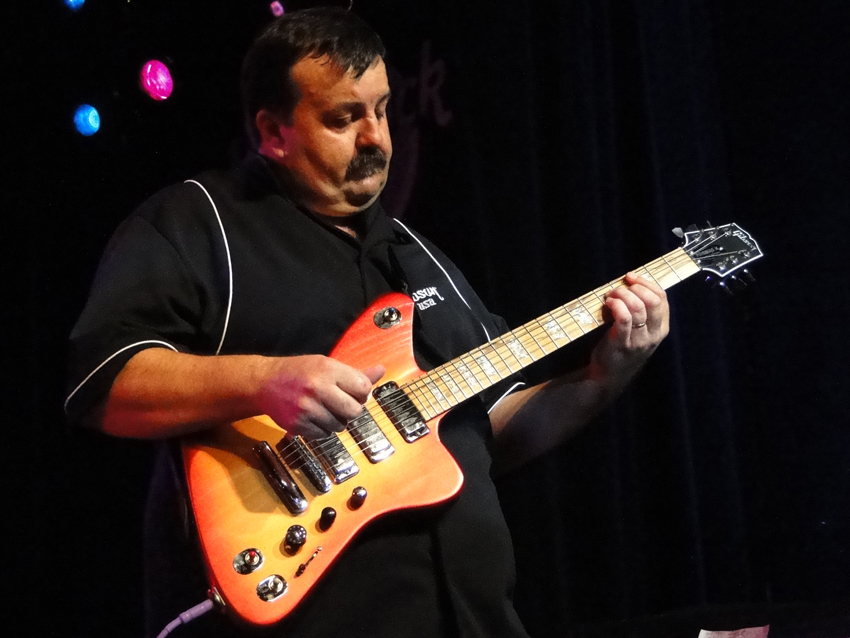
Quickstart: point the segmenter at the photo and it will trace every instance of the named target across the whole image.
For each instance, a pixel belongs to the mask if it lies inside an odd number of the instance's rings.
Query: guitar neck
[[[402,387],[426,419],[430,420],[524,368],[605,324],[603,313],[605,294],[626,285],[621,277],[559,307],[475,349],[434,369]],[[699,271],[701,267],[680,247],[634,271],[639,275],[653,280],[664,289],[669,288]]]

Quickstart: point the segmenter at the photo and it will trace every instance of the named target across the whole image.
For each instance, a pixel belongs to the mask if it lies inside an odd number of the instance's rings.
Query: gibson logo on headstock
[[[736,230],[731,234],[737,238],[745,244],[751,249],[755,248],[755,244],[747,233],[741,230]]]
[[[719,252],[723,252],[724,248],[718,245],[715,245],[710,247],[694,253],[695,256],[699,258],[706,257],[715,254]]]

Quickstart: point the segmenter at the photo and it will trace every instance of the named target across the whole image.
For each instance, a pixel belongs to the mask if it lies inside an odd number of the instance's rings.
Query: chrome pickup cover
[[[364,407],[360,416],[349,422],[348,429],[368,460],[372,463],[377,463],[385,459],[394,453],[395,449],[378,426],[369,412]]]
[[[411,443],[428,434],[430,430],[416,407],[404,391],[394,382],[389,382],[373,390],[373,395],[379,404],[406,442]]]
[[[338,484],[354,476],[359,472],[359,468],[348,451],[336,435],[333,434],[327,437],[307,441],[310,450],[321,463],[325,470],[330,473],[332,480]]]

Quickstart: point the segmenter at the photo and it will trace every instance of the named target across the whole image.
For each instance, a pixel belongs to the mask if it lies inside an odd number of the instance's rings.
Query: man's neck
[[[330,216],[313,213],[319,218],[328,224],[335,227],[345,233],[358,240],[362,240],[366,233],[368,222],[368,209],[351,215],[341,216]]]

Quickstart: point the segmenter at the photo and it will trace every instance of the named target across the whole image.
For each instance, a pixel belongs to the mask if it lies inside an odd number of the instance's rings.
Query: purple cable
[[[157,638],[164,638],[170,634],[176,627],[189,622],[206,613],[212,609],[214,605],[213,600],[207,600],[199,604],[182,613],[174,620],[168,624],[158,636]]]

